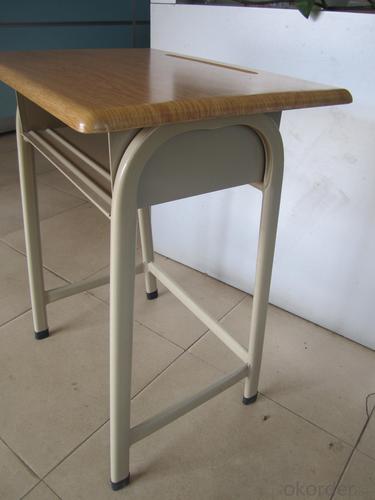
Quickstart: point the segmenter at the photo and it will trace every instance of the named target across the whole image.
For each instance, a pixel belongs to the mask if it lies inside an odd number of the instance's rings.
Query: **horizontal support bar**
[[[132,445],[180,417],[214,397],[249,375],[249,367],[245,365],[220,379],[196,394],[184,400],[178,402],[161,412],[133,427],[130,431],[130,441]]]
[[[110,278],[109,273],[107,275],[92,279],[92,278],[82,280],[76,283],[73,283],[52,289],[45,291],[45,300],[47,304],[88,290],[102,286],[110,282]],[[136,274],[140,274],[144,272],[144,265],[145,264],[141,263],[136,266]]]
[[[46,303],[51,303],[57,300],[65,298],[86,291],[109,283],[109,275],[107,275],[102,277],[94,279],[86,279],[76,283],[72,283],[67,285],[48,290],[45,293],[45,297]]]
[[[111,197],[95,182],[91,179],[78,168],[54,147],[39,134],[33,131],[31,131],[26,134],[26,140],[29,140],[43,154],[53,163],[53,157],[74,174],[79,180],[85,184],[99,197],[109,206],[111,206]]]
[[[162,283],[166,286],[173,295],[178,299],[199,319],[206,325],[208,329],[218,337],[235,355],[245,363],[248,363],[248,352],[224,329],[220,323],[200,307],[188,293],[165,272],[153,262],[147,264],[147,270],[152,274]]]
[[[58,142],[63,145],[66,149],[74,154],[78,158],[85,163],[94,170],[106,180],[111,183],[110,173],[106,169],[96,162],[90,158],[84,153],[79,149],[55,131],[51,129],[46,129],[46,134],[53,138]]]

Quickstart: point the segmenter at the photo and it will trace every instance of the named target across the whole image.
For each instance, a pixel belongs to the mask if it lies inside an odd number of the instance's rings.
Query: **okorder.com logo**
[[[354,485],[340,485],[336,488],[336,484],[323,484],[303,483],[296,481],[295,483],[287,484],[281,487],[274,497],[276,499],[281,497],[298,498],[316,498],[320,499],[329,498],[335,493],[335,498],[341,496],[347,499],[354,498],[352,499],[358,498],[358,491]]]

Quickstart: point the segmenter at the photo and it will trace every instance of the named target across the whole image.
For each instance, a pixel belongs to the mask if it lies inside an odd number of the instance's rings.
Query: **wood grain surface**
[[[81,50],[10,52],[0,52],[0,79],[4,82],[75,130],[85,133],[95,133],[161,125],[171,123],[284,110],[350,103],[352,99],[348,91],[275,74],[179,55],[151,49],[87,49]]]

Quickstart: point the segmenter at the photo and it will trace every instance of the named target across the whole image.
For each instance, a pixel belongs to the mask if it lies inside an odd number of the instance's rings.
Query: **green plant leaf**
[[[296,0],[296,5],[297,9],[301,12],[307,20],[314,6],[314,0]]]

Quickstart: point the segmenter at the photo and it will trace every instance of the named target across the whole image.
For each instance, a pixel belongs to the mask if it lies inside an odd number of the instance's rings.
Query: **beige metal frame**
[[[110,211],[111,229],[110,284],[110,416],[111,484],[115,491],[129,483],[129,449],[132,444],[142,439],[241,380],[245,378],[244,404],[256,401],[276,234],[283,170],[283,146],[277,123],[271,115],[253,115],[143,129],[134,134],[122,155],[115,172],[111,172],[113,187]],[[223,187],[243,184],[243,176],[247,169],[249,182],[262,191],[263,196],[260,226],[255,288],[248,350],[244,349],[234,338],[179,285],[154,262],[150,212],[150,206],[158,199],[174,199],[184,196],[205,192]],[[132,428],[130,422],[134,285],[135,275],[144,271],[146,292],[152,298],[157,296],[156,279],[161,282],[227,346],[243,362],[243,366],[188,399],[175,403],[167,409]],[[51,290],[44,289],[36,184],[31,142],[37,141],[41,149],[40,135],[32,131],[24,133],[19,112],[17,118],[17,134],[22,197],[28,266],[34,325],[37,338],[48,337],[46,305],[51,302],[107,283],[109,278],[88,279]],[[193,178],[186,189],[186,167],[180,171],[173,165],[178,160],[175,149],[186,141],[198,144],[197,140],[211,137],[221,142],[226,133],[234,139],[244,133],[244,127],[252,132],[261,146],[261,155],[256,142],[251,144],[258,159],[252,166],[250,159],[240,167],[232,165],[230,179],[225,168],[217,167],[217,175],[212,176],[212,171],[205,172],[203,168],[191,169]],[[138,216],[144,264],[135,266],[136,229]],[[159,174],[164,174],[163,182],[151,193],[147,177]],[[74,169],[69,161],[60,152],[59,163]],[[48,143],[42,153],[57,156]],[[209,143],[198,154],[207,155],[213,144]],[[173,166],[165,171],[165,160]],[[155,161],[160,151],[162,162]],[[83,152],[79,152],[81,159],[85,160]],[[72,152],[71,144],[64,145]],[[168,150],[173,152],[168,159]]]

